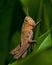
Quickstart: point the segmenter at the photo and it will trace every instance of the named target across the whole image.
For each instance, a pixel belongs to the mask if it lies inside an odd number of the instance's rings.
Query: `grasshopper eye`
[[[26,22],[28,22],[26,18],[25,21]]]

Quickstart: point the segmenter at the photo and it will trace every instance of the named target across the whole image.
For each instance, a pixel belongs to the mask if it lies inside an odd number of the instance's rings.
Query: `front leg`
[[[35,40],[31,40],[30,39],[29,44],[33,44],[38,42]]]
[[[34,44],[37,44],[37,41],[35,40],[30,40],[29,43],[31,46],[31,50],[32,52],[34,48]]]

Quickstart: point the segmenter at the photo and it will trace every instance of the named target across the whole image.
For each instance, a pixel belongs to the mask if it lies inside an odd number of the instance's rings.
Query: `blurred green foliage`
[[[29,65],[27,64],[34,65],[52,65],[52,49],[51,38],[52,34],[51,36],[52,17],[52,0],[0,0],[0,65]],[[32,53],[29,54],[23,59],[18,60],[14,61],[12,57],[11,59],[11,55],[9,54],[10,50],[16,47],[20,42],[21,28],[22,25],[25,17],[27,13],[26,8],[30,9],[29,10],[29,16],[30,16],[37,22],[39,20],[41,20],[41,22],[37,27],[35,30],[34,37],[34,39],[36,39],[38,43],[38,45],[34,45],[34,49]]]

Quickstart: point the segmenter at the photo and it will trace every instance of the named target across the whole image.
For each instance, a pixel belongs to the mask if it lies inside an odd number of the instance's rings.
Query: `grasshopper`
[[[15,59],[19,59],[20,57],[24,58],[27,54],[28,49],[30,46],[31,45],[34,43],[36,43],[36,40],[32,40],[33,36],[33,32],[35,28],[40,22],[39,20],[36,24],[35,22],[29,15],[25,17],[24,22],[22,26],[21,33],[21,44],[20,44],[14,49],[10,51],[10,54],[14,55],[13,58]]]

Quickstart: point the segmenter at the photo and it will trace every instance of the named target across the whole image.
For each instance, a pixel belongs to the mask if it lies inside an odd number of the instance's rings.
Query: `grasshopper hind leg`
[[[17,47],[10,51],[10,54],[14,55],[16,51],[18,51],[21,46],[21,41],[20,43]]]
[[[23,53],[22,58],[26,57],[27,53],[27,49],[24,54]]]

